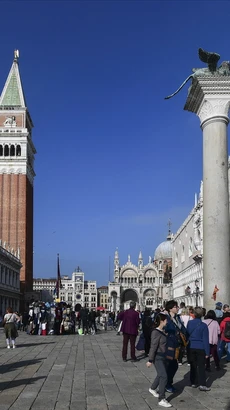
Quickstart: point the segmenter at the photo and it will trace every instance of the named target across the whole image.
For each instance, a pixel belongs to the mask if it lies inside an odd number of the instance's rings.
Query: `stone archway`
[[[150,309],[154,309],[154,308],[158,307],[158,300],[157,293],[155,289],[149,288],[150,289],[146,289],[143,296],[144,306]]]
[[[122,293],[121,298],[121,305],[124,309],[128,309],[131,301],[138,303],[139,303],[139,300],[138,295],[136,291],[132,289],[127,289]]]

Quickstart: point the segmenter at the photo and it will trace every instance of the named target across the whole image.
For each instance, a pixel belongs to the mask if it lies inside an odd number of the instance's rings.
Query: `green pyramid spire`
[[[24,107],[26,106],[25,101],[25,99],[22,86],[18,65],[18,55],[19,55],[17,51],[15,51],[15,55],[13,63],[1,95],[0,100],[0,106],[11,106]]]

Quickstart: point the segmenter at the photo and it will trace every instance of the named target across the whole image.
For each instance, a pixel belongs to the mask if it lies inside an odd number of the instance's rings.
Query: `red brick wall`
[[[20,276],[22,291],[32,291],[33,287],[33,188],[26,175],[2,174],[0,177],[0,238],[8,244],[15,250],[20,249],[20,257],[22,265]]]

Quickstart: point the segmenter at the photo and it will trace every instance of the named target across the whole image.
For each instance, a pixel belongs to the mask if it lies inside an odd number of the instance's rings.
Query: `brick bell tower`
[[[33,183],[35,174],[34,169],[34,156],[36,152],[32,139],[32,132],[33,124],[26,103],[20,76],[18,64],[19,53],[17,49],[14,53],[14,60],[0,98],[0,238],[5,245],[10,249],[19,250],[22,266],[20,275],[21,291],[22,293],[33,290]]]

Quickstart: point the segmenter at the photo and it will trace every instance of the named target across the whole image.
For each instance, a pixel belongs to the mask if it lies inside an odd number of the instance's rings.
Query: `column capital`
[[[190,88],[186,103],[184,109],[195,113],[199,116],[201,123],[202,128],[207,121],[213,119],[218,120],[218,118],[228,124],[229,120],[228,114],[230,107],[230,76],[219,76],[212,75],[208,76],[195,77]]]

